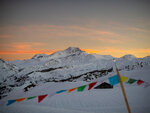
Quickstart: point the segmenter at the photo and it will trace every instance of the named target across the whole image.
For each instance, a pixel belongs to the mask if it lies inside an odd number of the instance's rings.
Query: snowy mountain
[[[8,62],[1,59],[0,60],[0,74],[1,74],[0,78],[0,82],[4,81],[7,77],[9,77],[14,74],[18,72],[18,67],[17,67],[13,64],[8,63]]]
[[[130,61],[135,59],[137,58],[133,55],[130,54],[126,55],[120,58],[125,59]]]
[[[2,97],[14,89],[21,86],[23,91],[25,87],[31,85],[35,86],[41,83],[52,82],[79,81],[90,81],[107,75],[111,73],[114,73],[114,63],[113,61],[114,57],[107,55],[87,54],[87,53],[75,47],[70,47],[65,50],[54,53],[49,55],[44,54],[40,54],[34,55],[31,59],[20,61],[22,60],[7,62],[3,60],[0,60],[0,70],[1,74],[0,79],[1,88],[0,93],[1,97]],[[119,70],[124,70],[128,71],[140,69],[146,66],[150,66],[150,56],[143,58],[136,58],[135,56],[131,55],[126,55],[120,58],[115,58]]]

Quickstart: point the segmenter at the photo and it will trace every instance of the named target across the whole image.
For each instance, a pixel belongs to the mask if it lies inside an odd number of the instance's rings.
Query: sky
[[[0,0],[0,58],[7,60],[18,60],[29,59],[36,54],[50,54],[58,51],[63,50],[69,47],[78,47],[87,52],[88,53],[96,53],[102,55],[111,55],[115,57],[120,57],[126,54],[132,54],[138,57],[150,56],[150,0]]]

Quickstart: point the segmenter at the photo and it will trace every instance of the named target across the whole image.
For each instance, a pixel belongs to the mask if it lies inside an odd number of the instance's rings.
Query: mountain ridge
[[[19,61],[15,61],[7,62],[3,60],[1,60],[0,65],[1,65],[0,72],[1,72],[0,83],[2,87],[3,90],[0,91],[0,95],[5,95],[17,87],[25,87],[31,84],[38,84],[48,82],[58,82],[75,81],[73,82],[80,81],[89,81],[93,79],[96,79],[102,76],[106,76],[110,74],[114,73],[115,69],[113,59],[115,58],[119,70],[126,70],[128,71],[142,68],[150,65],[150,56],[148,56],[144,58],[136,58],[135,56],[131,55],[126,55],[122,57],[118,58],[116,58],[109,55],[105,55],[89,54],[76,47],[70,47],[65,50],[60,51],[49,55],[44,54],[40,54],[34,55],[31,59]],[[11,65],[15,67],[12,69]],[[4,65],[8,65],[6,67]],[[6,69],[2,69],[5,67]]]

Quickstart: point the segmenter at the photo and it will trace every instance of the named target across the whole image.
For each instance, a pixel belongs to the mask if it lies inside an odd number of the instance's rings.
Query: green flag
[[[138,80],[132,79],[130,78],[127,83],[132,84]]]
[[[84,85],[79,87],[78,87],[77,91],[80,92],[81,92],[85,89],[86,85]]]
[[[29,100],[37,97],[38,96],[34,96],[32,97],[28,97],[27,100]]]

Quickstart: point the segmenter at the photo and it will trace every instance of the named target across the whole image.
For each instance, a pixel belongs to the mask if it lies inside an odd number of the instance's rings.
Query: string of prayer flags
[[[56,94],[62,93],[68,90],[59,90],[61,91],[57,91]]]
[[[78,93],[79,92],[81,92],[85,89],[86,85],[84,85],[77,88]]]
[[[8,100],[7,106],[12,104],[16,102],[16,100]]]
[[[119,79],[117,75],[115,75],[113,76],[108,78],[109,80],[110,85],[111,83],[111,86],[115,85],[119,83]]]
[[[89,86],[88,90],[89,90],[96,85],[97,82],[92,82],[94,83],[90,83]]]
[[[121,80],[122,82],[126,82],[128,79],[129,78],[125,76],[121,76]]]
[[[149,86],[150,86],[150,83],[146,82],[145,81],[143,86],[145,87],[145,88]]]
[[[20,102],[25,100],[27,98],[20,98],[15,100],[18,102]]]
[[[51,94],[49,94],[49,97],[54,96],[52,95],[59,94],[64,92],[68,92],[69,93],[76,90],[79,92],[85,91],[83,90],[87,87],[85,86],[89,86],[88,89],[89,90],[93,88],[97,83],[98,82],[93,82],[87,85],[80,86],[75,88],[72,88],[68,90],[62,90],[54,92]],[[127,84],[132,84],[136,82],[138,84],[136,85],[141,85],[141,84],[145,87],[146,87],[150,86],[150,83],[146,82],[142,80],[138,80],[130,78],[123,76],[121,76],[121,81],[124,82],[129,83]],[[44,94],[46,95],[35,96],[23,98],[21,98],[13,100],[8,100],[7,106],[12,104],[16,102],[20,102],[26,100],[34,99],[34,98],[38,97],[38,103],[40,103],[44,98],[48,96],[48,94]],[[116,75],[112,76],[106,79],[110,80],[109,81],[110,85],[109,87],[108,84],[106,85],[106,82],[104,86],[106,87],[107,85],[107,87],[112,88],[113,86],[114,85],[118,84],[120,82],[118,77],[119,76]],[[97,87],[103,88],[102,84],[99,86]],[[111,85],[112,87],[110,87]],[[95,89],[97,89],[96,87]]]
[[[130,78],[127,83],[130,84],[132,84],[137,81],[137,80]]]
[[[37,97],[38,96],[31,96],[33,97],[28,97],[27,100],[33,99]]]
[[[68,92],[69,93],[77,89],[78,88],[71,88],[73,89],[69,89]]]
[[[145,82],[141,80],[139,80],[138,79],[137,84],[140,85]]]
[[[47,95],[48,97],[47,93],[46,95],[42,95],[38,96],[38,103],[40,103]]]

